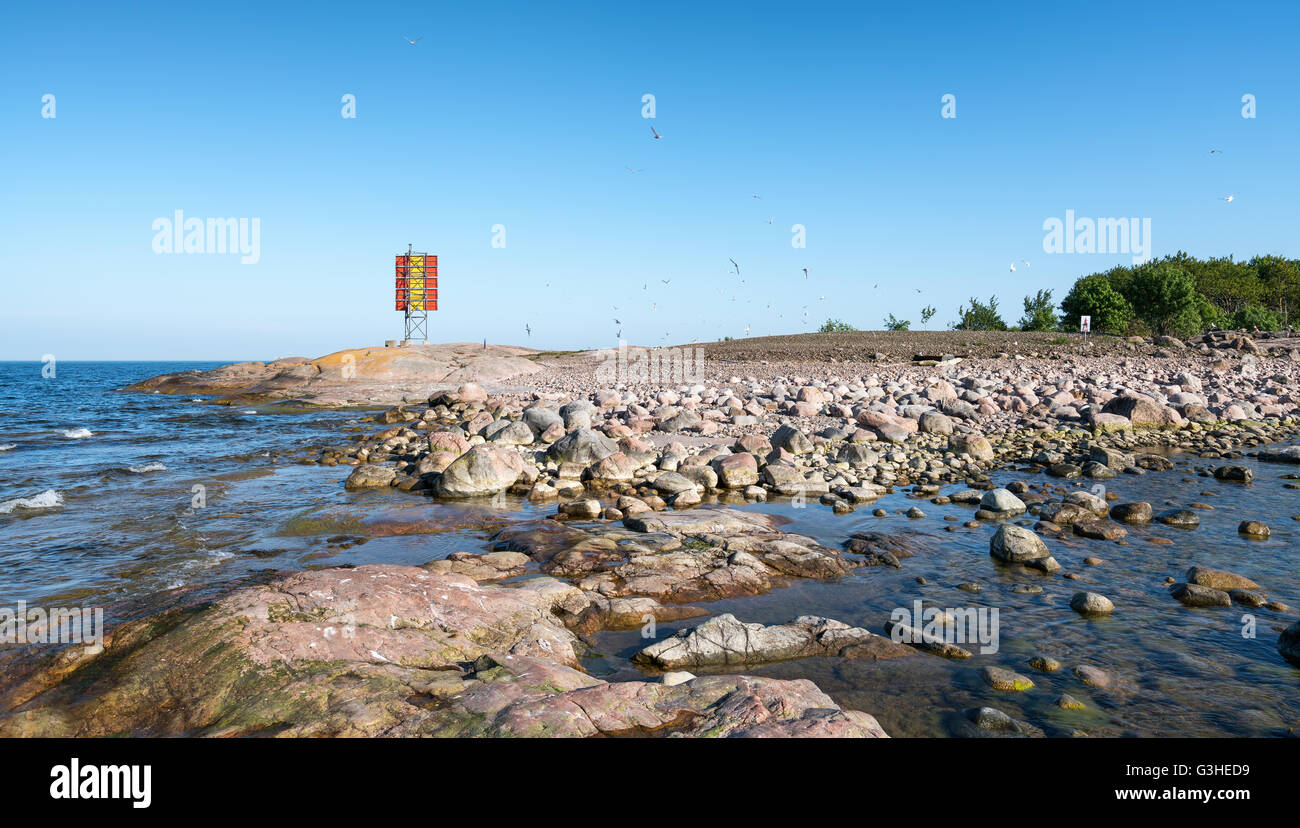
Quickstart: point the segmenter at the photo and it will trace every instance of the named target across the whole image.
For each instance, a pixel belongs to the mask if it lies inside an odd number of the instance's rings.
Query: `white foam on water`
[[[4,451],[8,451],[16,448],[16,444],[5,444],[0,446],[0,452]]]
[[[31,510],[53,508],[63,505],[62,495],[53,488],[38,495],[28,498],[17,498],[6,501],[0,502],[0,514],[7,514],[19,509],[27,509]]]
[[[86,428],[80,426],[80,428],[65,430],[62,433],[65,438],[72,439],[84,439],[93,436],[93,432]]]
[[[139,474],[157,471],[167,470],[167,468],[162,462],[151,462],[141,465],[131,466],[127,467],[130,472]]]
[[[256,410],[248,409],[250,410],[244,410],[240,413],[245,414],[250,414],[254,415],[258,413]]]

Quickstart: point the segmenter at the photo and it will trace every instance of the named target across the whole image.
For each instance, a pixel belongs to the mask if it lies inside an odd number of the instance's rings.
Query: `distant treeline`
[[[1080,316],[1091,316],[1091,330],[1110,334],[1194,336],[1215,328],[1277,330],[1291,325],[1290,313],[1300,306],[1300,260],[1267,255],[1240,262],[1228,257],[1202,260],[1181,252],[1130,267],[1122,266],[1078,278],[1057,309],[1050,290],[1041,290],[1023,299],[1024,315],[1012,326],[1002,318],[996,295],[984,303],[976,298],[958,308],[958,319],[948,327],[957,330],[1079,331]],[[896,319],[891,315],[883,321],[887,330],[909,330],[911,321]],[[839,320],[828,320],[822,331],[853,329]],[[934,312],[929,306],[922,313],[927,322]]]

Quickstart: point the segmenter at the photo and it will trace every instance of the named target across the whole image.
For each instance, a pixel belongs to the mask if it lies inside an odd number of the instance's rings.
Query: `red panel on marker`
[[[438,311],[438,282],[437,255],[426,257],[426,307],[431,310]]]
[[[395,310],[404,311],[411,300],[410,275],[410,254],[397,254],[395,258]],[[428,310],[438,310],[437,255],[425,255],[424,260],[424,307]]]
[[[409,289],[408,276],[408,266],[409,260],[406,255],[397,255],[395,269],[395,309],[399,311],[406,310]]]

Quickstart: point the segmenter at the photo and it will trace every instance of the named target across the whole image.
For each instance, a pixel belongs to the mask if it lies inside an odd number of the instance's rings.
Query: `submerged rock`
[[[1269,462],[1296,463],[1300,463],[1300,445],[1294,446],[1269,447],[1261,450],[1258,454],[1258,459]]]
[[[1175,510],[1168,510],[1156,516],[1156,520],[1161,523],[1168,525],[1189,528],[1199,526],[1200,520],[1199,516],[1193,511],[1186,509],[1179,509]]]
[[[908,656],[911,650],[864,629],[852,627],[836,620],[815,616],[802,616],[787,624],[768,626],[740,621],[730,614],[723,614],[693,628],[680,631],[671,637],[648,646],[633,656],[633,661],[662,669],[732,665],[749,665],[816,656],[837,656],[852,657],[869,653],[875,658]]]
[[[1034,687],[1034,682],[1029,678],[1008,669],[992,666],[987,666],[979,669],[978,673],[981,679],[992,688],[1003,691],[1023,691]]]
[[[1254,477],[1253,472],[1249,467],[1237,465],[1217,467],[1214,471],[1214,477],[1219,480],[1237,482],[1249,483],[1253,481]]]
[[[1271,533],[1270,527],[1260,521],[1248,520],[1240,523],[1238,529],[1238,533],[1248,537],[1265,539],[1269,537]]]
[[[1279,653],[1288,661],[1300,668],[1300,620],[1285,629],[1279,637],[1278,646]]]
[[[1224,591],[1200,585],[1185,583],[1177,583],[1170,588],[1170,595],[1186,605],[1196,607],[1221,606],[1231,606],[1230,596]]]
[[[1252,590],[1259,588],[1258,584],[1243,576],[1228,571],[1199,566],[1193,566],[1187,570],[1185,578],[1188,583],[1217,590],[1242,589]]]

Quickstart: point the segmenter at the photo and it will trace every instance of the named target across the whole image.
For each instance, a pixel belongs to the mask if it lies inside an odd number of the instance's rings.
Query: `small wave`
[[[63,504],[63,497],[58,491],[51,489],[29,498],[17,498],[6,501],[0,502],[0,514],[8,514],[17,509],[27,509],[32,510],[58,507]]]
[[[0,452],[12,450],[12,449],[16,448],[16,444],[4,444],[0,446]]]
[[[151,462],[140,465],[129,466],[128,471],[139,474],[151,472],[168,470],[162,462]]]
[[[241,411],[242,414],[246,414],[255,415],[258,413],[256,410],[248,409],[249,410],[245,410]]]
[[[93,432],[86,428],[82,427],[80,428],[65,430],[62,433],[65,438],[72,439],[85,439],[93,436]]]

